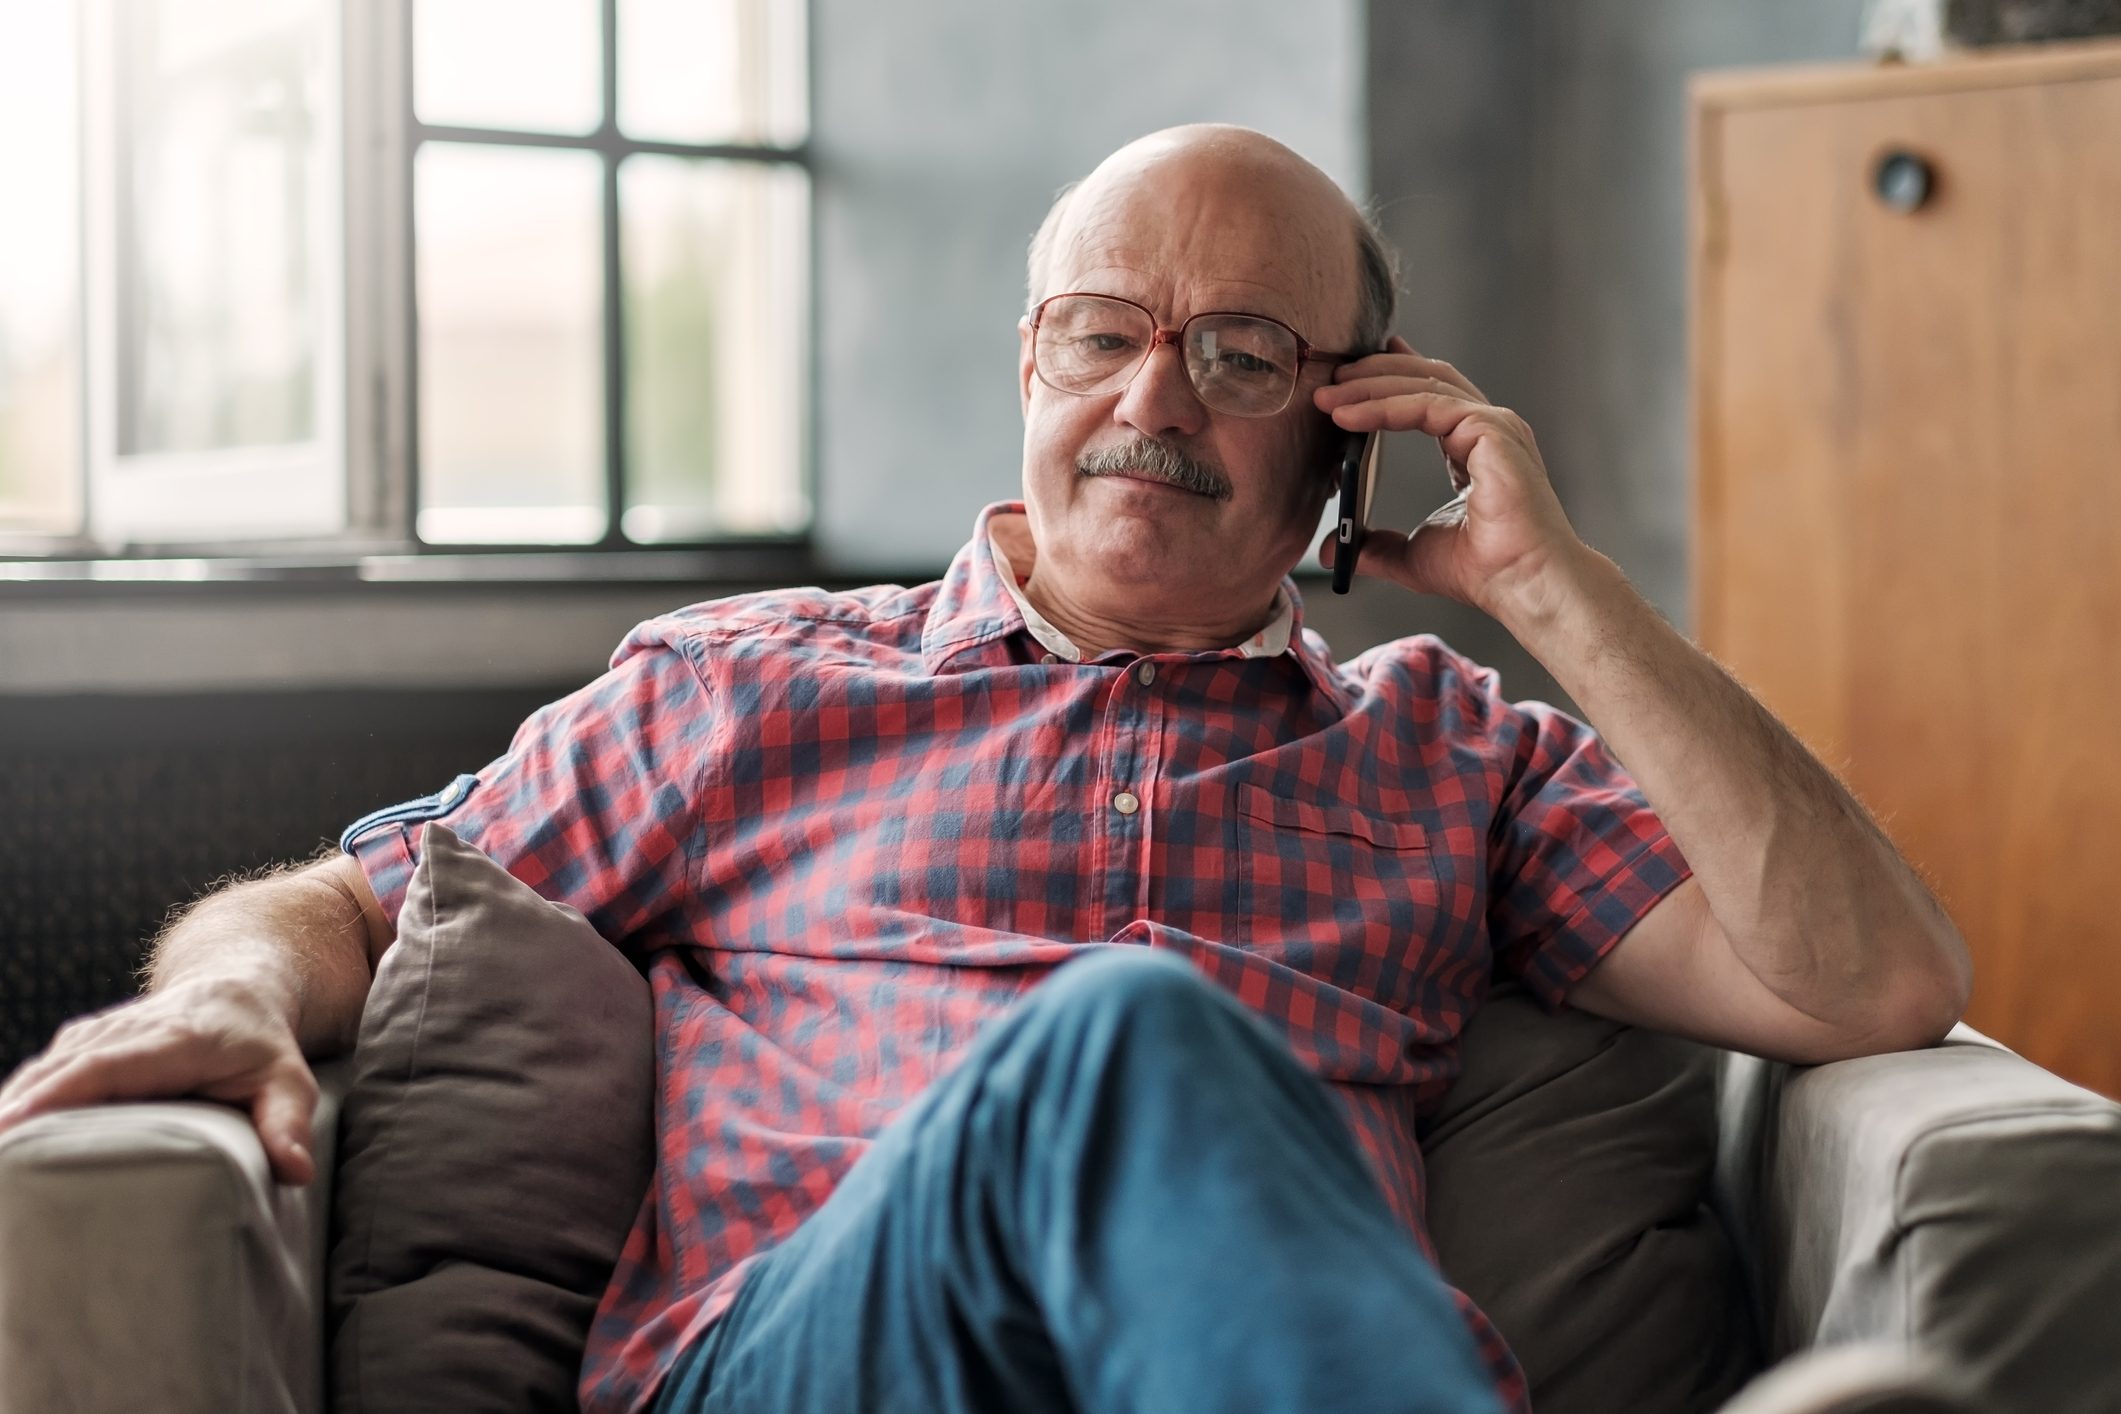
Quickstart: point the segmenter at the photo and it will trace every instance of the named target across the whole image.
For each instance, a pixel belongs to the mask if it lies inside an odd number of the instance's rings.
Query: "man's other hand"
[[[0,1132],[45,1112],[112,1101],[197,1096],[233,1103],[248,1111],[278,1180],[306,1185],[316,1172],[307,1146],[319,1086],[297,1043],[286,1000],[257,982],[224,976],[186,977],[139,999],[66,1023],[43,1053],[24,1063],[0,1090]]]
[[[1511,596],[1535,591],[1546,570],[1584,550],[1553,491],[1531,430],[1515,412],[1494,405],[1453,365],[1418,353],[1404,339],[1394,335],[1384,351],[1344,364],[1314,395],[1314,404],[1346,432],[1402,431],[1426,433],[1440,444],[1457,494],[1410,534],[1377,527],[1367,530],[1357,572],[1391,580],[1413,591],[1443,595],[1502,617]],[[1320,550],[1328,566],[1336,548],[1330,536]]]

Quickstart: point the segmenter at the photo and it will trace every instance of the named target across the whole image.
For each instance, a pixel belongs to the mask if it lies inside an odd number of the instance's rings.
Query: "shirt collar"
[[[976,650],[1024,632],[1061,662],[1082,662],[1082,652],[1031,604],[1016,579],[1020,570],[1027,573],[1037,554],[1022,501],[992,503],[979,513],[971,540],[956,554],[932,604],[923,632],[923,662],[932,674],[988,665],[989,660]],[[1290,654],[1307,678],[1344,713],[1352,702],[1324,640],[1302,626],[1302,600],[1292,580],[1283,578],[1266,624],[1241,644],[1196,655],[1201,657],[1270,658]]]

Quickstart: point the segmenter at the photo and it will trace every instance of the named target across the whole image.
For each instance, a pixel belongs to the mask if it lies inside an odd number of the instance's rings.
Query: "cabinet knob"
[[[1894,148],[1880,155],[1873,172],[1873,186],[1878,197],[1888,209],[1904,214],[1913,213],[1928,202],[1935,189],[1935,171],[1929,160],[1907,149]]]

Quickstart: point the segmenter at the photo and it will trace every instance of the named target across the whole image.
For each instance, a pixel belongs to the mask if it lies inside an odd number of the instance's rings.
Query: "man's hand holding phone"
[[[1493,404],[1451,364],[1420,354],[1396,335],[1383,351],[1343,365],[1314,395],[1314,402],[1344,433],[1422,432],[1438,440],[1458,494],[1409,534],[1373,526],[1363,530],[1355,573],[1385,578],[1415,592],[1440,594],[1504,618],[1514,596],[1530,592],[1553,563],[1587,552],[1555,496],[1530,428],[1515,413]],[[1334,560],[1343,531],[1338,523],[1321,548],[1322,561],[1342,573]]]

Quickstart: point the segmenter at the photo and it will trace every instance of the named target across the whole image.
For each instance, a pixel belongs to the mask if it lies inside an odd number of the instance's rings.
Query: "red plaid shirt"
[[[1456,1039],[1499,963],[1552,1007],[1687,870],[1641,794],[1586,726],[1546,706],[1502,701],[1493,676],[1429,637],[1404,638],[1337,665],[1284,583],[1285,623],[1233,650],[1074,657],[1049,624],[1028,621],[989,536],[995,526],[1028,549],[1020,505],[991,506],[941,582],[837,594],[799,588],[699,604],[641,624],[618,649],[607,674],[526,720],[506,755],[442,795],[369,816],[344,839],[394,917],[414,863],[420,821],[437,817],[548,897],[569,903],[646,964],[657,1005],[660,1165],[592,1329],[579,1392],[592,1410],[641,1409],[683,1346],[726,1309],[749,1261],[791,1234],[913,1095],[957,1061],[978,1032],[1054,967],[1087,948],[1146,945],[1182,955],[1269,1020],[1338,1097],[1396,1212],[1427,1247],[1416,1120],[1456,1075]],[[1507,1402],[1524,1404],[1524,1378],[1492,1324],[1459,1298]]]

